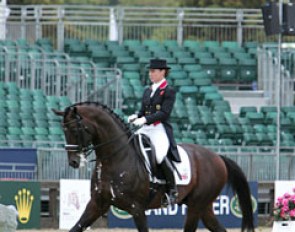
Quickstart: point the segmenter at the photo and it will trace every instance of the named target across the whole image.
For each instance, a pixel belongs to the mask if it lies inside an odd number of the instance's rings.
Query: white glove
[[[129,124],[130,123],[134,121],[134,120],[138,118],[137,114],[133,114],[129,116],[127,120]]]
[[[141,126],[145,124],[146,122],[146,118],[144,117],[140,117],[142,118],[139,118],[132,122],[135,126]]]

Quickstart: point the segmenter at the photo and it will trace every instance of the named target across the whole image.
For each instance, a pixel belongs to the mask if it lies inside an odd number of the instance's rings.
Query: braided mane
[[[65,116],[69,113],[72,107],[79,106],[93,106],[97,107],[101,109],[105,112],[109,114],[114,120],[124,131],[128,132],[128,135],[131,135],[129,124],[126,123],[120,116],[107,106],[99,102],[93,102],[88,101],[84,102],[79,102],[67,107],[65,110]]]

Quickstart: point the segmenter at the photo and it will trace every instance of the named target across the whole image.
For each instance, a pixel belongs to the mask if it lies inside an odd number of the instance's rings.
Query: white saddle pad
[[[178,185],[186,185],[190,183],[191,179],[191,167],[188,156],[187,152],[180,146],[178,144],[178,150],[181,160],[181,162],[174,162],[175,168],[176,166],[177,170],[181,177],[181,179],[180,179],[178,174],[177,173],[175,169],[174,174],[177,186]]]

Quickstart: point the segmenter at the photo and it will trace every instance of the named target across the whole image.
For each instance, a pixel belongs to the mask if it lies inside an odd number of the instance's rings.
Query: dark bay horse
[[[133,132],[129,126],[109,108],[99,103],[83,102],[68,107],[63,111],[52,110],[58,115],[63,116],[63,125],[67,146],[69,165],[75,168],[79,168],[81,152],[85,154],[95,149],[96,157],[96,166],[91,179],[91,198],[84,212],[79,220],[70,231],[75,232],[83,231],[97,219],[106,213],[111,205],[118,207],[132,215],[136,226],[139,232],[148,232],[148,228],[145,210],[161,207],[161,200],[165,190],[165,186],[152,187],[150,183],[148,173],[139,154],[139,149],[133,141]],[[243,216],[241,230],[250,232],[254,231],[252,206],[250,190],[245,176],[237,164],[228,158],[220,156],[201,146],[190,144],[180,144],[188,153],[192,171],[192,176],[190,184],[178,186],[178,204],[187,204],[187,213],[184,228],[184,232],[195,232],[198,226],[198,221],[202,220],[205,226],[209,231],[218,232],[226,232],[224,226],[219,223],[213,211],[213,203],[225,185],[229,184],[237,194]],[[150,194],[151,188],[154,194]]]

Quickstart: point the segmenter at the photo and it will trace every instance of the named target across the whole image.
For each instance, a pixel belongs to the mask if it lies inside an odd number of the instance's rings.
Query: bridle
[[[65,144],[65,150],[70,152],[74,152],[78,155],[84,155],[84,158],[87,158],[93,151],[110,144],[115,142],[119,139],[127,134],[127,133],[132,132],[138,130],[138,127],[131,127],[127,130],[115,137],[110,140],[106,141],[106,142],[93,145],[92,141],[91,140],[87,141],[85,137],[86,137],[87,134],[91,136],[91,132],[90,132],[88,127],[82,122],[83,120],[82,116],[75,110],[73,110],[75,117],[74,119],[68,122],[63,123],[62,126],[65,132],[68,128],[67,126],[75,123],[76,124],[77,136],[76,140],[78,144]],[[120,147],[110,154],[106,155],[111,156],[124,148],[134,138],[134,133],[132,133],[132,134],[129,138],[127,143]],[[105,156],[104,156],[105,159],[107,157]]]
[[[90,154],[93,149],[92,148],[93,144],[92,146],[91,141],[86,141],[85,136],[86,132],[87,134],[91,134],[90,133],[87,127],[82,123],[83,118],[81,116],[78,112],[75,112],[75,119],[72,120],[68,122],[62,124],[62,126],[65,132],[68,129],[67,126],[75,123],[76,124],[77,140],[78,144],[66,144],[65,146],[65,150],[73,152],[81,153],[86,154]]]

